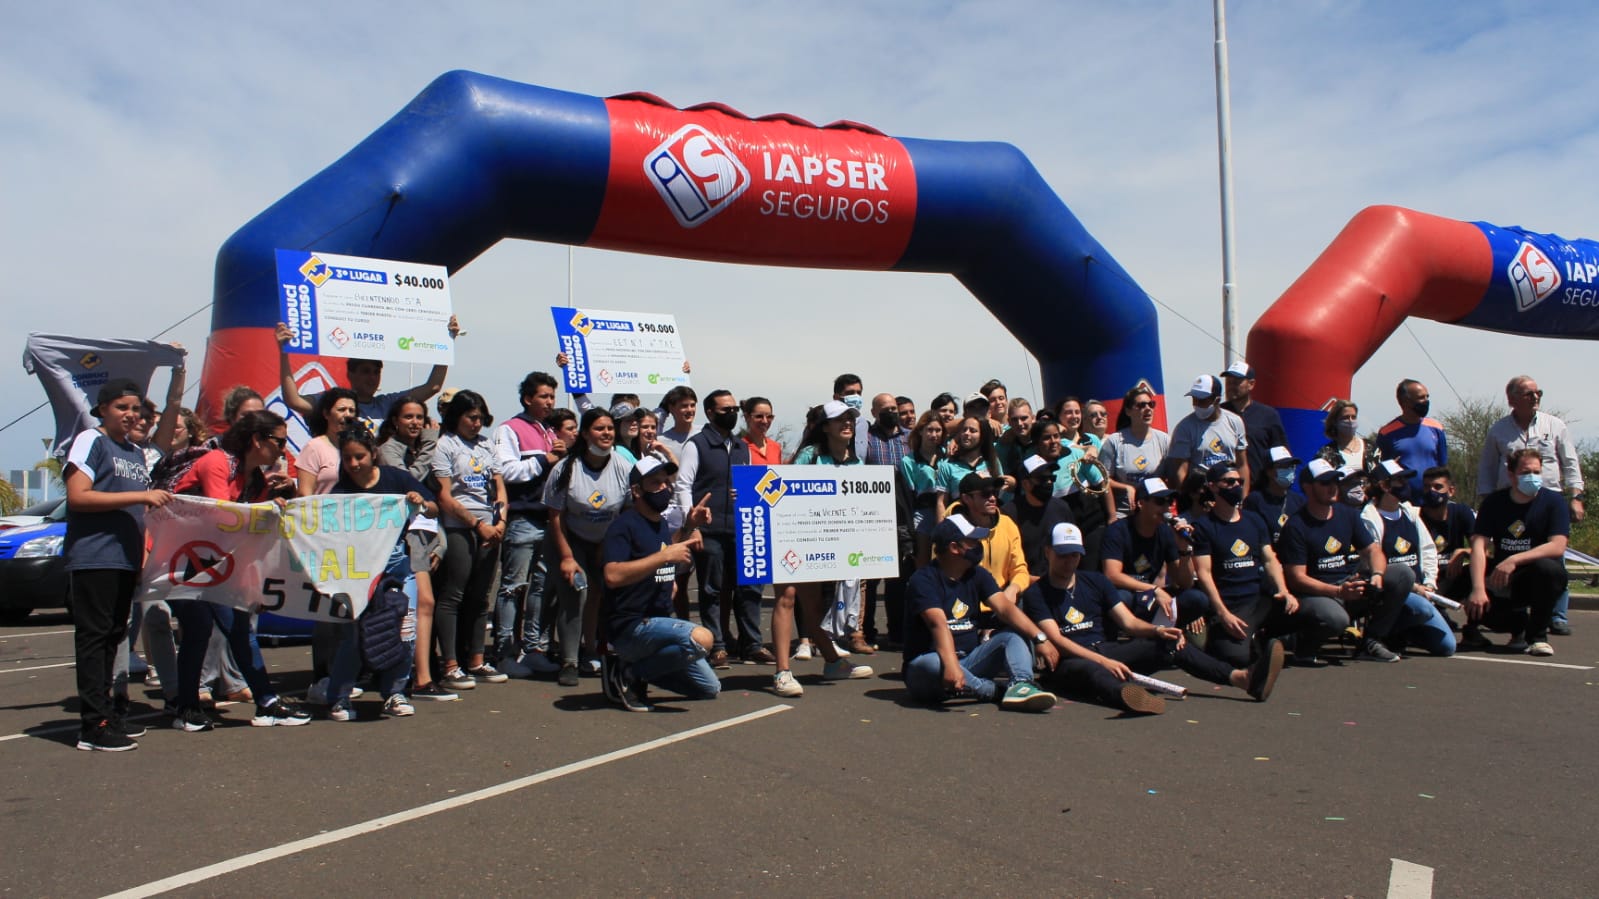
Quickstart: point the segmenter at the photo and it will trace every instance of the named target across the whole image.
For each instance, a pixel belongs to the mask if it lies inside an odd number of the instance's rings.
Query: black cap
[[[1207,482],[1212,483],[1216,482],[1228,474],[1238,472],[1238,468],[1233,462],[1223,462],[1209,468],[1206,474],[1206,478]]]
[[[97,395],[94,413],[97,417],[104,417],[101,408],[123,397],[131,396],[143,399],[144,391],[135,381],[125,378],[116,378],[109,381],[100,388]]]
[[[990,488],[998,489],[1001,481],[976,472],[972,472],[964,476],[959,485],[959,493],[966,493],[979,491]]]

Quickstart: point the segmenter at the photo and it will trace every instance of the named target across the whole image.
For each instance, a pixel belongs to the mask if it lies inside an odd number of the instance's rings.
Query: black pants
[[[1325,641],[1343,631],[1349,624],[1349,614],[1338,601],[1328,597],[1312,596],[1300,598],[1298,611],[1291,615],[1286,613],[1284,604],[1276,601],[1269,592],[1248,603],[1234,603],[1230,611],[1246,623],[1246,631],[1243,637],[1234,637],[1213,619],[1207,625],[1207,652],[1239,669],[1250,665],[1262,638],[1295,636],[1296,656],[1314,656]]]
[[[1187,642],[1181,650],[1174,650],[1174,642],[1143,638],[1120,643],[1102,642],[1090,648],[1104,657],[1120,662],[1136,673],[1150,675],[1173,668],[1178,668],[1194,676],[1215,684],[1228,685],[1234,667],[1211,656]],[[1064,657],[1055,671],[1046,677],[1046,683],[1068,693],[1092,697],[1096,702],[1118,708],[1124,708],[1119,692],[1126,684],[1097,662],[1081,659]]]
[[[1490,605],[1482,623],[1490,629],[1516,635],[1524,634],[1527,642],[1546,642],[1554,606],[1568,586],[1568,575],[1562,559],[1541,559],[1519,566],[1511,576],[1508,597],[1490,596]]]
[[[739,630],[739,639],[732,647],[733,655],[746,655],[762,649],[762,639],[760,627],[761,593],[757,587],[737,584],[737,556],[732,533],[709,533],[702,531],[703,549],[694,554],[694,564],[699,573],[701,624],[713,634],[713,651],[729,649],[728,634],[724,634],[721,622],[723,601],[729,602]]]
[[[442,589],[437,593],[434,617],[434,632],[441,656],[456,659],[463,668],[469,666],[471,657],[485,652],[485,628],[495,595],[499,544],[484,544],[476,533],[463,529],[447,529],[446,548],[442,569]]]
[[[73,616],[76,678],[80,704],[80,717],[84,727],[93,727],[108,719],[112,712],[111,685],[117,652],[126,636],[138,573],[132,570],[110,569],[73,570],[69,575],[70,608]]]

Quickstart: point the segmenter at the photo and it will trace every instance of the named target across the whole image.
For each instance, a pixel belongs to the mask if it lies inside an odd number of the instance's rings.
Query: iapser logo
[[[751,176],[746,168],[721,139],[702,126],[691,123],[680,128],[648,154],[644,161],[644,171],[679,224],[686,228],[694,228],[713,217],[733,202],[750,186]]]

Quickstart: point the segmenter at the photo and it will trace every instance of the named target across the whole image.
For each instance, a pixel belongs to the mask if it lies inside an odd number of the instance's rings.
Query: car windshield
[[[66,502],[64,498],[60,498],[38,503],[14,513],[18,516],[31,516],[47,518],[53,520],[64,520],[66,516]]]

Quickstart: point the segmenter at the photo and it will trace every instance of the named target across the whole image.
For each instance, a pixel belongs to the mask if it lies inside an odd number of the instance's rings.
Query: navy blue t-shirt
[[[1304,495],[1289,491],[1279,500],[1268,495],[1264,489],[1253,491],[1245,498],[1243,508],[1260,516],[1268,526],[1272,544],[1275,546],[1289,517],[1305,505]]]
[[[907,661],[928,652],[935,651],[932,634],[923,618],[922,612],[936,608],[943,610],[953,637],[956,651],[961,654],[969,652],[980,644],[983,625],[979,619],[981,604],[1001,590],[992,575],[980,566],[973,566],[960,579],[952,581],[945,577],[935,560],[917,570],[907,579],[905,589],[905,637],[903,656]]]
[[[1324,521],[1314,518],[1307,507],[1292,515],[1283,530],[1277,549],[1280,561],[1284,566],[1305,565],[1307,576],[1327,584],[1338,585],[1357,574],[1360,551],[1373,544],[1373,536],[1353,507],[1340,503],[1332,506],[1332,516]]]
[[[1241,510],[1238,520],[1229,522],[1208,513],[1195,521],[1192,543],[1196,557],[1209,557],[1211,576],[1222,599],[1230,607],[1254,602],[1264,590],[1266,576],[1264,550],[1269,544],[1269,529],[1265,521],[1253,512]]]
[[[1490,564],[1541,545],[1556,536],[1570,536],[1570,515],[1563,493],[1543,488],[1527,503],[1514,503],[1510,488],[1502,488],[1484,497],[1476,519],[1473,534],[1489,537],[1492,541],[1489,550]]]
[[[666,563],[657,568],[655,572],[631,584],[605,590],[603,616],[609,634],[617,635],[643,618],[670,617],[674,612],[672,592],[676,576],[676,564]],[[672,542],[674,529],[663,520],[651,521],[630,506],[621,512],[607,529],[602,545],[602,558],[605,563],[634,561],[657,553]]]
[[[1042,506],[1034,507],[1023,498],[1018,497],[1004,506],[1001,511],[1016,524],[1021,540],[1024,556],[1029,572],[1037,573],[1046,571],[1048,565],[1045,549],[1054,526],[1060,523],[1078,523],[1069,503],[1063,497],[1052,497]]]
[[[1096,572],[1078,570],[1073,587],[1069,589],[1054,586],[1048,577],[1035,581],[1020,597],[1020,605],[1025,614],[1036,623],[1052,619],[1066,638],[1081,646],[1090,647],[1105,640],[1105,622],[1121,599],[1119,591],[1102,575]]]
[[[378,481],[374,486],[365,488],[355,484],[341,466],[338,480],[329,493],[334,494],[360,494],[403,495],[414,491],[419,494],[427,501],[435,501],[436,497],[433,492],[408,471],[390,466],[378,466]]]
[[[74,512],[69,507],[64,545],[65,569],[69,571],[102,569],[139,570],[142,566],[144,551],[144,505],[134,504],[103,512]],[[143,451],[129,442],[117,442],[96,428],[81,433],[73,440],[66,465],[83,472],[91,481],[93,490],[107,493],[149,491],[151,483]]]
[[[1469,548],[1471,535],[1474,530],[1476,518],[1475,512],[1467,505],[1451,501],[1447,504],[1445,519],[1441,522],[1433,520],[1423,513],[1422,518],[1432,536],[1436,548],[1440,556],[1440,566],[1446,564],[1448,555],[1459,549]]]
[[[1384,556],[1389,566],[1402,566],[1410,568],[1418,585],[1424,581],[1420,560],[1419,533],[1414,521],[1400,509],[1394,518],[1379,512],[1383,525],[1381,544]]]
[[[1107,528],[1102,539],[1102,559],[1116,559],[1122,562],[1124,573],[1136,579],[1150,583],[1162,567],[1176,562],[1179,554],[1176,535],[1171,526],[1163,521],[1157,523],[1153,536],[1144,537],[1136,529],[1131,518],[1118,520]]]

